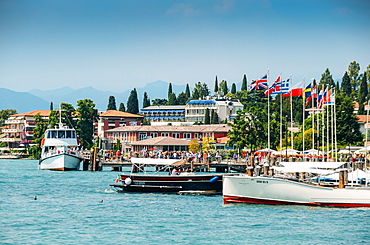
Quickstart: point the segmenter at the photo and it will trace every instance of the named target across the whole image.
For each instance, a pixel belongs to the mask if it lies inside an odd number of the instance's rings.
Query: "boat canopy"
[[[175,163],[177,163],[182,161],[182,159],[164,159],[142,158],[138,158],[132,157],[131,160],[132,163],[138,165],[180,165]]]
[[[340,167],[346,163],[344,162],[280,162],[280,164],[286,167],[299,167],[304,168],[321,169],[336,169]]]

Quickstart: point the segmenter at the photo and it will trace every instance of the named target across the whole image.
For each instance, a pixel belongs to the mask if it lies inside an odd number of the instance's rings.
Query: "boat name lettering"
[[[257,180],[256,182],[259,183],[268,183],[268,181]]]

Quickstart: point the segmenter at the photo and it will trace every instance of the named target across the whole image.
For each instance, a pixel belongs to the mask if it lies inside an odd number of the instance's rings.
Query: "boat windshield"
[[[76,136],[75,131],[71,130],[50,130],[47,135],[47,138],[76,138]]]

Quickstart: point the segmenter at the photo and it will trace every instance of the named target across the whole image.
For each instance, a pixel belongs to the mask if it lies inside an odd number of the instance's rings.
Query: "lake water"
[[[166,194],[141,194],[117,193],[108,185],[114,183],[117,173],[109,169],[99,172],[80,171],[70,172],[38,171],[38,160],[0,160],[0,203],[1,211],[0,244],[370,244],[370,209],[362,208],[329,208],[298,206],[279,206],[236,204],[223,204],[222,196],[190,196]]]

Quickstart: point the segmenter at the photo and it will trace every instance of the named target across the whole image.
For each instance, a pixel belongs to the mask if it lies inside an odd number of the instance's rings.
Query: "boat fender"
[[[219,178],[219,176],[217,176],[213,177],[211,180],[210,178],[210,183],[212,183],[216,182]]]
[[[132,179],[128,177],[128,178],[125,179],[125,183],[126,185],[130,185],[132,183]]]

